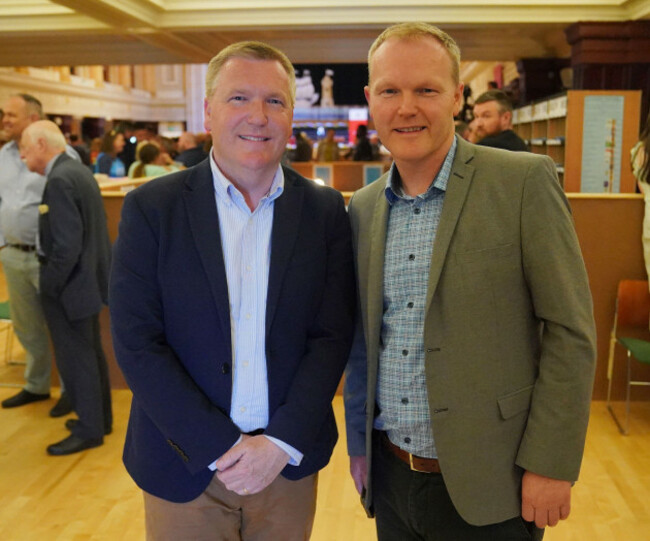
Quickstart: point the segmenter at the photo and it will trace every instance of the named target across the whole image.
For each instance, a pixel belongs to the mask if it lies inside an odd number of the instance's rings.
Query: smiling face
[[[38,115],[30,111],[28,105],[22,97],[18,96],[12,96],[3,104],[4,115],[2,121],[2,126],[7,137],[17,142],[20,140],[21,135],[25,128],[38,119]]]
[[[391,152],[398,168],[417,167],[437,170],[452,144],[455,129],[453,116],[460,110],[463,84],[456,84],[452,74],[452,62],[448,53],[442,44],[432,37],[390,38],[378,47],[371,59],[371,80],[365,91],[371,114],[381,141]]]
[[[289,78],[279,62],[272,60],[256,60],[234,56],[222,66],[215,80],[213,95],[204,101],[205,129],[212,134],[214,158],[220,169],[230,181],[238,185],[271,182],[291,134],[293,113]]]

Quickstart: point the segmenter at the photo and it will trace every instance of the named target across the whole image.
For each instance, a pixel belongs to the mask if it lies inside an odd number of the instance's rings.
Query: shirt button
[[[408,351],[409,350],[406,349],[402,350],[402,354],[403,356],[407,356],[408,355]]]
[[[408,257],[409,260],[413,261],[415,259],[415,255],[414,254],[410,254]]]
[[[419,214],[421,213],[421,209],[419,208],[415,208],[414,210],[414,214],[418,215]]]
[[[404,442],[408,444],[411,443],[411,438],[409,437],[405,437],[404,440]]]
[[[251,316],[250,312],[249,314],[246,314],[245,318],[248,320],[250,320],[252,316]]]
[[[251,271],[252,267],[249,265],[247,265],[246,268],[247,271]]]
[[[406,404],[405,405],[409,403],[408,397],[407,399],[406,397],[401,399],[402,404]]]
[[[240,412],[244,413],[246,410],[246,408],[245,407],[241,407],[240,410]]]
[[[413,302],[409,302],[407,305],[408,308],[412,308],[414,307],[414,303]]]
[[[249,362],[247,361],[243,361],[242,364],[243,367],[247,367],[249,366]]]

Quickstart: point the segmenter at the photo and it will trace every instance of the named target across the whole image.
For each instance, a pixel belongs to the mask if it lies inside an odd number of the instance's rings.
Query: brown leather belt
[[[17,244],[12,244],[8,243],[7,245],[10,247],[17,249],[21,251],[29,253],[35,251],[36,249],[37,248],[33,245]]]
[[[409,453],[391,442],[385,432],[381,432],[381,437],[382,445],[395,456],[409,466],[412,471],[424,473],[441,473],[441,471],[438,459],[420,457]]]

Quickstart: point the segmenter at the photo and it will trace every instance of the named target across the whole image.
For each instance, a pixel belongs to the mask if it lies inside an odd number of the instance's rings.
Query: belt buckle
[[[413,471],[421,473],[430,473],[426,471],[418,469],[414,466],[413,459],[413,455],[410,453],[408,453],[409,459],[409,463],[411,471]]]

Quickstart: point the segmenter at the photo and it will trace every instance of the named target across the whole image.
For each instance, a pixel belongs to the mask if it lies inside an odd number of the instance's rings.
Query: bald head
[[[22,134],[20,141],[21,156],[29,170],[40,174],[44,174],[47,164],[56,156],[65,151],[66,142],[64,137],[57,125],[50,121],[46,120],[43,120],[34,122],[25,128]]]
[[[190,132],[183,132],[179,138],[178,143],[178,150],[182,152],[182,151],[190,149],[196,147],[197,143],[196,138],[194,134]]]

